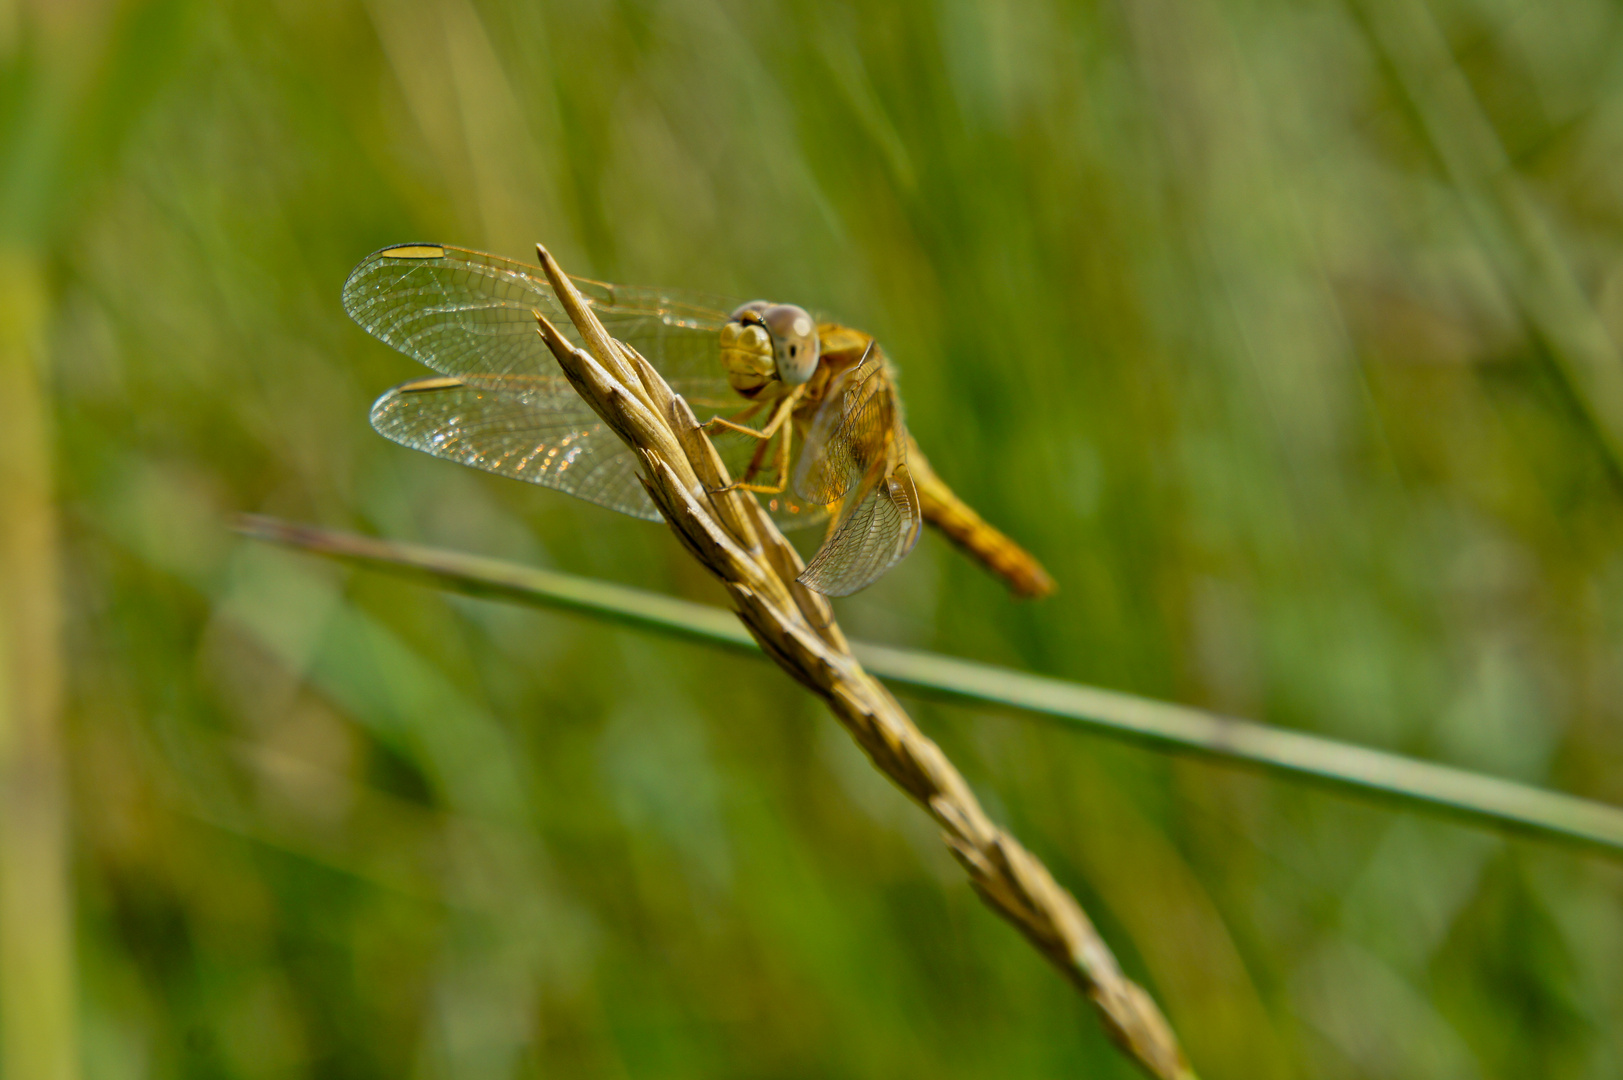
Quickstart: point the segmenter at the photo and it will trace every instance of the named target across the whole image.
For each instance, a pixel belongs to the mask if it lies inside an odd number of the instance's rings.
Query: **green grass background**
[[[1623,20],[1612,3],[1490,0],[709,2],[705,0],[11,3],[0,6],[0,250],[12,305],[32,281],[42,299],[64,574],[77,1055],[87,1078],[1131,1077],[1076,994],[972,896],[924,818],[876,775],[813,700],[772,668],[574,619],[464,600],[235,540],[224,523],[245,510],[488,553],[715,602],[720,594],[662,528],[393,447],[366,426],[370,400],[421,370],[348,323],[337,298],[349,267],[388,242],[442,240],[524,258],[540,239],[576,274],[796,301],[877,333],[899,365],[911,426],[945,479],[1048,564],[1061,593],[1023,605],[935,538],[841,612],[852,634],[1150,694],[1623,803],[1623,478],[1437,153],[1376,31],[1390,12],[1429,14],[1589,306],[1623,333]],[[915,707],[988,804],[1080,896],[1128,967],[1160,1000],[1204,1078],[1606,1078],[1623,1074],[1623,873],[1613,864],[954,706]]]

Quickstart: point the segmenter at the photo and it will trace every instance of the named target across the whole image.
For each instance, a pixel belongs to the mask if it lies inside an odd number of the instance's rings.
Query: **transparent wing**
[[[555,375],[557,364],[538,335],[533,313],[538,310],[578,344],[582,343],[540,268],[492,255],[438,244],[390,246],[369,256],[351,273],[342,290],[345,309],[366,331],[438,372],[475,386],[496,385],[493,377]],[[727,300],[668,290],[619,286],[573,278],[610,334],[636,347],[692,405],[702,419],[736,401],[720,364],[718,331],[731,309]]]
[[[892,446],[899,423],[894,394],[880,351],[870,346],[859,363],[835,382],[808,428],[793,478],[793,489],[802,499],[815,504],[830,504],[843,499],[852,488]]]
[[[490,471],[541,483],[641,517],[658,519],[635,477],[634,462],[560,376],[555,361],[537,334],[533,312],[540,311],[576,344],[583,344],[539,267],[448,245],[411,244],[388,247],[365,258],[343,286],[343,306],[357,323],[384,342],[454,380],[455,387],[429,379],[389,392],[373,408],[373,426],[395,442]],[[611,335],[636,347],[688,402],[701,422],[748,407],[728,383],[720,362],[718,331],[737,302],[685,291],[613,285],[572,277]],[[787,493],[762,500],[781,527],[796,528],[827,521],[827,510]],[[716,443],[733,477],[748,469],[759,441],[717,434]],[[546,462],[577,449],[575,460],[593,468],[553,470]],[[589,485],[581,476],[601,472]]]
[[[873,583],[910,552],[920,536],[922,520],[916,488],[904,462],[885,475],[877,464],[863,481],[832,536],[815,555],[797,580],[813,590],[828,596],[847,596]]]
[[[796,495],[812,504],[841,504],[844,509],[831,535],[800,577],[801,582],[824,595],[846,596],[872,583],[911,550],[920,535],[922,517],[915,485],[905,463],[906,437],[896,396],[882,353],[871,345],[859,363],[835,382],[810,425],[792,483]]]
[[[710,438],[727,468],[727,473],[731,480],[760,483],[770,482],[776,475],[780,444],[790,427],[787,423],[772,439],[766,442],[725,428],[711,430]],[[798,497],[790,488],[777,494],[759,494],[757,498],[781,530],[792,531],[826,523],[830,515],[827,507]],[[763,409],[741,409],[726,413],[730,417],[744,416],[740,423],[760,423]],[[797,432],[794,445],[799,445],[801,436]]]
[[[796,497],[791,493],[786,492],[779,495],[761,494],[757,496],[781,531],[788,532],[826,523],[830,515],[827,507],[808,503]]]
[[[485,379],[500,386],[474,385],[451,378],[424,379],[394,388],[379,398],[371,410],[371,423],[380,434],[402,445],[501,475],[553,488],[635,517],[656,521],[662,519],[638,480],[635,456],[602,422],[561,374],[525,375],[512,374]]]

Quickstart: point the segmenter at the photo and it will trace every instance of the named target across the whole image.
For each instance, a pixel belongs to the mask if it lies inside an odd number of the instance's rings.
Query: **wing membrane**
[[[493,473],[554,488],[635,517],[656,521],[662,518],[638,481],[635,456],[601,421],[561,374],[500,377],[501,390],[445,378],[426,379],[396,387],[380,397],[371,410],[371,423],[380,434],[402,445]]]
[[[793,479],[793,490],[810,503],[829,504],[842,500],[867,471],[872,461],[886,452],[899,418],[895,414],[895,405],[881,352],[871,346],[859,364],[832,386],[809,427]]]
[[[491,377],[556,373],[555,362],[537,333],[533,312],[540,311],[576,344],[583,344],[540,268],[480,252],[432,243],[388,247],[368,257],[352,273],[343,287],[344,309],[368,332],[434,370],[475,386],[496,385]],[[717,331],[727,321],[728,301],[669,290],[616,286],[572,277],[611,335],[636,347],[703,418],[735,399],[721,369]]]
[[[412,244],[392,246],[367,256],[343,285],[344,308],[359,325],[386,343],[449,378],[422,380],[391,390],[374,404],[371,422],[380,433],[403,445],[499,474],[552,487],[637,517],[660,518],[636,479],[634,458],[570,387],[536,331],[534,312],[539,311],[577,345],[584,345],[540,267],[449,245]],[[692,292],[612,285],[581,278],[571,278],[611,335],[637,348],[691,406],[700,421],[739,410],[747,404],[728,384],[720,361],[718,332],[737,302]],[[780,526],[791,530],[827,521],[825,501],[804,499],[787,492],[762,501]],[[743,476],[760,448],[759,441],[719,431],[713,438],[732,476]],[[775,444],[763,459],[771,469]]]
[[[922,520],[916,489],[905,462],[884,476],[877,466],[868,475],[830,539],[818,551],[797,580],[813,590],[828,596],[847,596],[871,584],[909,553],[920,536]]]
[[[775,479],[781,441],[787,436],[790,425],[786,424],[771,440],[764,441],[724,428],[712,430],[709,437],[726,467],[728,476],[735,481],[766,483]],[[791,488],[777,494],[759,494],[757,498],[781,530],[792,531],[826,523],[830,515],[827,507],[798,497]],[[759,422],[762,409],[746,410],[743,422]],[[736,411],[727,415],[736,417],[741,414]],[[795,444],[801,443],[797,434]]]
[[[871,345],[858,364],[836,382],[811,423],[794,477],[794,491],[812,504],[841,504],[844,509],[829,538],[798,579],[814,590],[832,596],[849,595],[872,583],[911,550],[919,536],[923,520],[916,489],[905,461],[906,438],[895,393],[882,353]]]

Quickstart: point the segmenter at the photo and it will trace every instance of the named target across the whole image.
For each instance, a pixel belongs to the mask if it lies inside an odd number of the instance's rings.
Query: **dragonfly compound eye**
[[[766,300],[754,300],[741,305],[730,314],[729,319],[734,322],[747,323],[760,323],[762,314],[773,306],[771,302]]]
[[[771,335],[778,376],[787,385],[798,385],[807,382],[816,370],[819,358],[820,345],[814,320],[804,309],[795,305],[775,305],[760,312],[760,318]]]
[[[719,341],[721,362],[733,389],[747,398],[752,398],[777,377],[772,338],[757,309],[768,307],[764,301],[746,305],[733,313],[732,320],[721,327]]]

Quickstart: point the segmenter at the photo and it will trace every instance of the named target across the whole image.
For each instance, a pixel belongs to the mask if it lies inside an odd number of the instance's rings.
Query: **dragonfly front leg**
[[[783,425],[783,436],[779,444],[777,453],[776,480],[771,486],[747,482],[755,475],[760,463],[753,459],[743,479],[732,483],[720,490],[724,492],[739,489],[764,494],[774,495],[782,493],[787,488],[791,445],[793,436],[793,424]],[[767,445],[763,442],[762,449]]]
[[[749,428],[725,418],[713,418],[705,423],[706,428],[717,426],[736,431],[761,440],[761,451],[780,430],[784,432],[778,448],[777,476],[774,485],[763,485],[750,482],[759,466],[760,450],[752,460],[743,478],[724,487],[721,492],[739,489],[765,494],[778,494],[786,490],[793,431],[793,425],[788,422],[794,407],[804,390],[804,386],[797,386],[779,402],[766,426],[758,430]]]
[[[791,413],[794,406],[804,391],[804,386],[798,386],[782,398],[774,409],[767,425],[759,430],[737,423],[734,418],[713,417],[701,425],[708,430],[714,426],[736,431],[763,441],[770,440],[776,432],[785,422]],[[734,416],[738,419],[748,418],[760,407],[760,403],[756,403]]]

